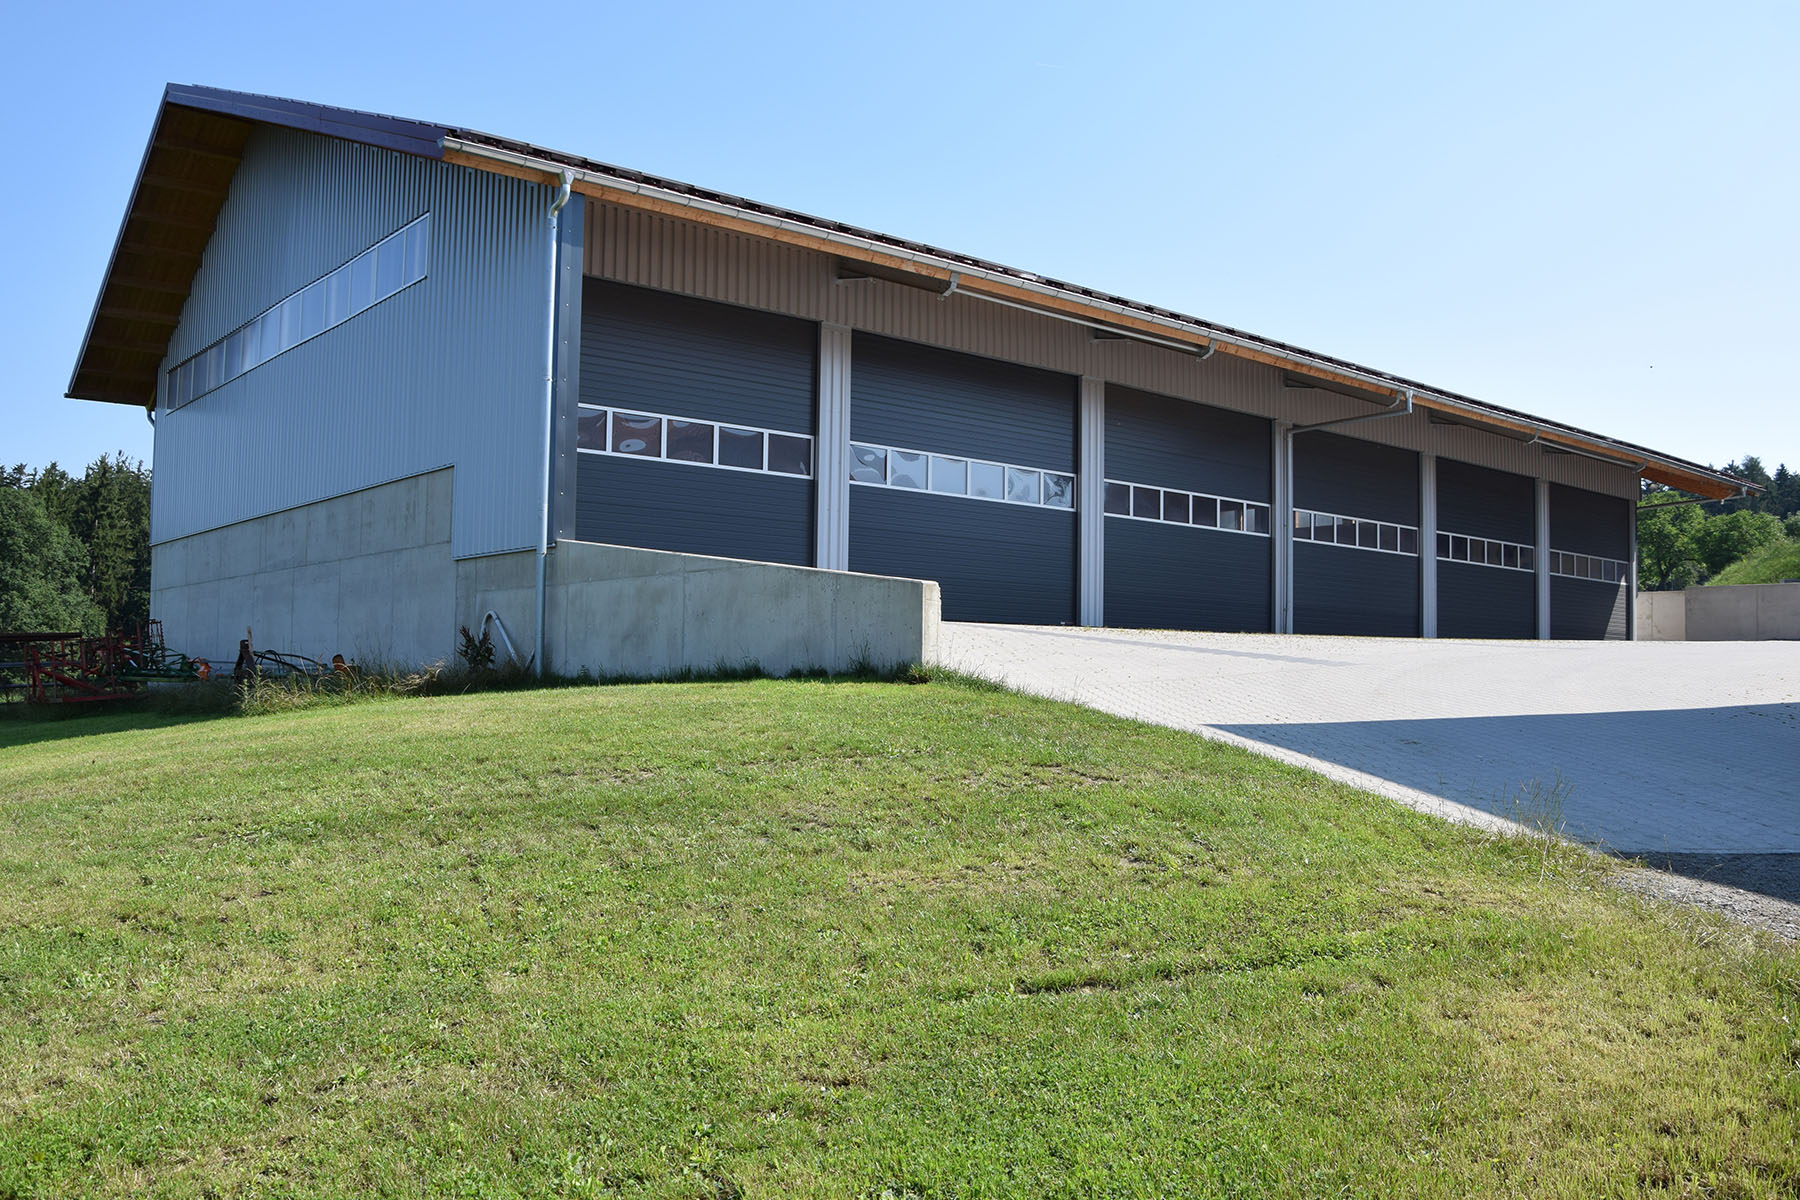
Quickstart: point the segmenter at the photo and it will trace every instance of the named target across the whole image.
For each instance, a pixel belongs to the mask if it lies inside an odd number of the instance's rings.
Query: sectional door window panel
[[[1293,550],[1293,619],[1296,633],[1416,637],[1420,632],[1420,564],[1419,525],[1419,459],[1415,452],[1326,432],[1297,434],[1293,442],[1294,535]]]
[[[676,295],[590,279],[585,282],[577,444],[576,536],[581,540],[808,566],[813,560],[817,326],[809,322]]]
[[[1272,426],[1266,419],[1109,384],[1105,412],[1105,613],[1108,626],[1264,632],[1271,628],[1272,531]]]
[[[1549,489],[1551,605],[1551,637],[1559,639],[1584,640],[1623,639],[1628,636],[1629,588],[1634,585],[1631,564],[1635,506],[1626,499],[1553,483]]]
[[[1016,623],[1065,624],[1075,620],[1076,558],[1075,432],[1078,385],[1074,377],[860,333],[853,339],[851,371],[850,570],[939,581],[944,619]]]
[[[1528,477],[1440,457],[1436,467],[1438,509],[1437,564],[1439,637],[1456,638],[1530,639],[1536,637],[1536,482]]]

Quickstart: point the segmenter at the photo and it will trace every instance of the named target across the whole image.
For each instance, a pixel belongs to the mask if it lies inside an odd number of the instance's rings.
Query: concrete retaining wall
[[[563,540],[555,545],[547,569],[547,654],[550,670],[566,674],[658,676],[689,668],[700,671],[756,665],[772,675],[810,669],[844,671],[863,663],[882,668],[929,659],[936,646],[940,605],[937,583]],[[458,622],[475,628],[486,611],[498,613],[523,655],[531,654],[534,606],[534,555],[520,552],[458,562]]]
[[[1646,640],[1737,641],[1774,640],[1800,640],[1800,582],[1763,585],[1709,586],[1690,588],[1680,592],[1640,593],[1640,637]],[[1656,612],[1654,626],[1647,621],[1652,606]]]
[[[453,560],[451,545],[452,475],[447,468],[160,544],[152,549],[152,615],[162,620],[168,646],[227,668],[248,625],[258,648],[296,652],[324,660],[337,653],[361,663],[406,667],[453,659],[459,624],[478,629],[484,612],[496,611],[522,657],[532,655],[535,636],[535,554],[527,551]],[[880,668],[927,660],[936,648],[940,589],[930,582],[568,541],[557,543],[547,563],[547,661],[555,673],[648,676],[756,665],[773,675],[812,669],[843,671],[865,663]]]
[[[325,660],[337,653],[361,663],[412,665],[448,658],[454,651],[456,572],[451,553],[452,472],[446,468],[162,543],[152,547],[151,614],[162,621],[168,646],[229,671],[248,625],[257,648],[297,652]]]
[[[1647,641],[1681,641],[1686,639],[1686,599],[1684,591],[1639,592],[1637,598],[1637,639]]]

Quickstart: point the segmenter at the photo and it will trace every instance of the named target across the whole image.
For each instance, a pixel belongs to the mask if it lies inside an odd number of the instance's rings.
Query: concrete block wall
[[[155,545],[152,549],[151,615],[163,622],[165,641],[173,649],[229,670],[248,625],[257,649],[291,651],[327,661],[335,653],[365,664],[414,665],[448,658],[454,651],[456,572],[451,549],[452,471],[444,468]]]
[[[547,567],[547,659],[551,671],[568,674],[659,676],[689,668],[700,671],[756,665],[772,675],[811,669],[844,671],[864,662],[883,668],[928,659],[935,650],[941,609],[937,583],[565,540],[557,543]],[[531,654],[535,602],[533,554],[517,553],[464,560],[458,564],[458,622],[474,629],[488,610],[499,615],[522,655]]]
[[[1730,585],[1693,587],[1680,592],[1639,593],[1639,636],[1646,640],[1726,641],[1800,640],[1800,582],[1762,585]],[[1655,620],[1647,623],[1647,614],[1654,608]]]

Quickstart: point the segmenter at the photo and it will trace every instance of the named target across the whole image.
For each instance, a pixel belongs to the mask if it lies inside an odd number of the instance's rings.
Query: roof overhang
[[[66,394],[70,398],[154,407],[158,372],[250,134],[259,125],[278,125],[431,157],[439,157],[444,128],[400,119],[223,90],[170,84],[165,91]]]
[[[1415,406],[1462,424],[1613,463],[1651,481],[1712,499],[1740,495],[1757,486],[1714,468],[1197,318],[918,243],[470,130],[238,92],[170,84],[165,94],[67,394],[75,398],[154,406],[157,373],[251,130],[261,123],[337,137],[552,186],[568,171],[575,190],[596,200],[812,250],[861,266],[874,278],[896,279],[944,293],[958,291],[1195,354],[1219,352],[1271,366],[1357,397],[1412,393]]]

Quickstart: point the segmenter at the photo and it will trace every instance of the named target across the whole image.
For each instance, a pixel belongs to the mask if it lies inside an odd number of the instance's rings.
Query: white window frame
[[[1451,538],[1449,554],[1439,552],[1434,546],[1434,554],[1439,562],[1448,562],[1535,574],[1536,549],[1533,545],[1458,533],[1440,528],[1437,532],[1438,539]],[[1492,547],[1500,547],[1504,559],[1504,549],[1511,548],[1516,551],[1520,562],[1530,559],[1533,565],[1523,566],[1491,561],[1488,552]],[[1458,538],[1469,545],[1479,543],[1484,546],[1484,560],[1475,562],[1472,557],[1456,558],[1454,554]]]
[[[1310,544],[1414,558],[1421,557],[1418,527],[1397,522],[1295,507],[1292,511],[1293,544]],[[1308,529],[1316,529],[1318,517],[1325,517],[1334,522],[1349,521],[1356,523],[1357,539],[1355,543],[1328,542],[1316,541],[1313,537],[1299,537],[1299,519],[1303,513],[1309,517]],[[1382,527],[1395,528],[1396,532],[1396,544],[1400,541],[1399,532],[1411,531],[1415,548],[1411,551],[1397,548],[1391,550],[1380,546],[1380,531]],[[1376,545],[1362,545],[1362,529],[1368,526],[1376,527]]]
[[[578,453],[639,461],[660,462],[678,466],[706,468],[798,480],[812,480],[817,472],[817,443],[814,435],[753,425],[733,420],[721,420],[663,413],[635,406],[606,405],[583,402],[578,404],[578,426],[581,412],[604,414],[603,448],[577,446]],[[710,426],[712,430],[712,462],[667,458],[669,424],[672,420]],[[653,454],[634,454],[613,450],[614,418],[621,414],[655,419],[659,422],[657,452]],[[762,434],[762,466],[746,467],[718,462],[723,427]],[[804,440],[808,446],[807,469],[804,474],[770,469],[769,465],[770,439],[773,435]]]
[[[1237,497],[1215,495],[1109,478],[1103,481],[1102,500],[1104,510],[1105,486],[1122,486],[1132,490],[1132,507],[1135,511],[1135,491],[1140,488],[1161,493],[1158,509],[1159,517],[1138,516],[1134,511],[1126,514],[1104,512],[1104,516],[1110,519],[1139,521],[1205,532],[1216,532],[1266,538],[1272,536],[1272,506],[1266,502],[1251,501]],[[1217,523],[1218,506],[1225,503],[1241,505],[1247,514],[1250,509],[1263,510],[1265,523],[1271,527],[1260,532],[1244,528],[1233,529]],[[1168,499],[1170,495],[1186,497],[1190,520],[1184,523],[1167,519]],[[1215,523],[1210,525],[1192,523],[1193,504],[1197,500],[1214,503]]]
[[[164,409],[171,413],[243,376],[292,349],[313,340],[426,279],[430,272],[432,214],[427,211],[330,271],[286,295],[250,319],[170,368],[165,374]],[[346,310],[333,321],[331,301],[334,281],[352,279],[358,263],[368,262],[370,295],[360,300],[348,296]],[[400,282],[392,291],[375,295],[378,279],[376,268],[381,250],[398,240],[400,244]],[[307,293],[318,288],[321,325],[305,333],[303,316]],[[408,244],[417,230],[417,263]],[[227,360],[226,348],[233,350],[235,362]]]
[[[862,441],[851,441],[850,468],[853,473],[857,468],[856,450],[860,449],[883,451],[883,480],[877,481],[856,479],[853,474],[849,481],[854,486],[890,488],[901,491],[1053,511],[1075,512],[1078,502],[1079,478],[1075,472],[1033,467],[946,453],[921,450]],[[974,483],[974,467],[978,465],[1000,468],[1003,494],[1006,489],[1006,471],[1038,474],[1038,501],[1012,500],[1003,495],[996,497],[973,495],[970,491]],[[922,487],[915,488],[898,486],[892,483],[892,456],[896,453],[922,456],[926,468]],[[964,489],[961,493],[933,490],[933,457],[963,464]],[[1069,480],[1069,505],[1045,503],[1044,476],[1054,476]]]
[[[1613,559],[1605,556],[1581,554],[1576,552],[1559,550],[1552,547],[1549,553],[1549,574],[1553,576],[1620,587],[1636,581],[1631,577],[1629,561]],[[1604,573],[1609,566],[1613,568],[1616,578],[1607,580]],[[1599,574],[1580,573],[1582,569],[1599,572]]]

